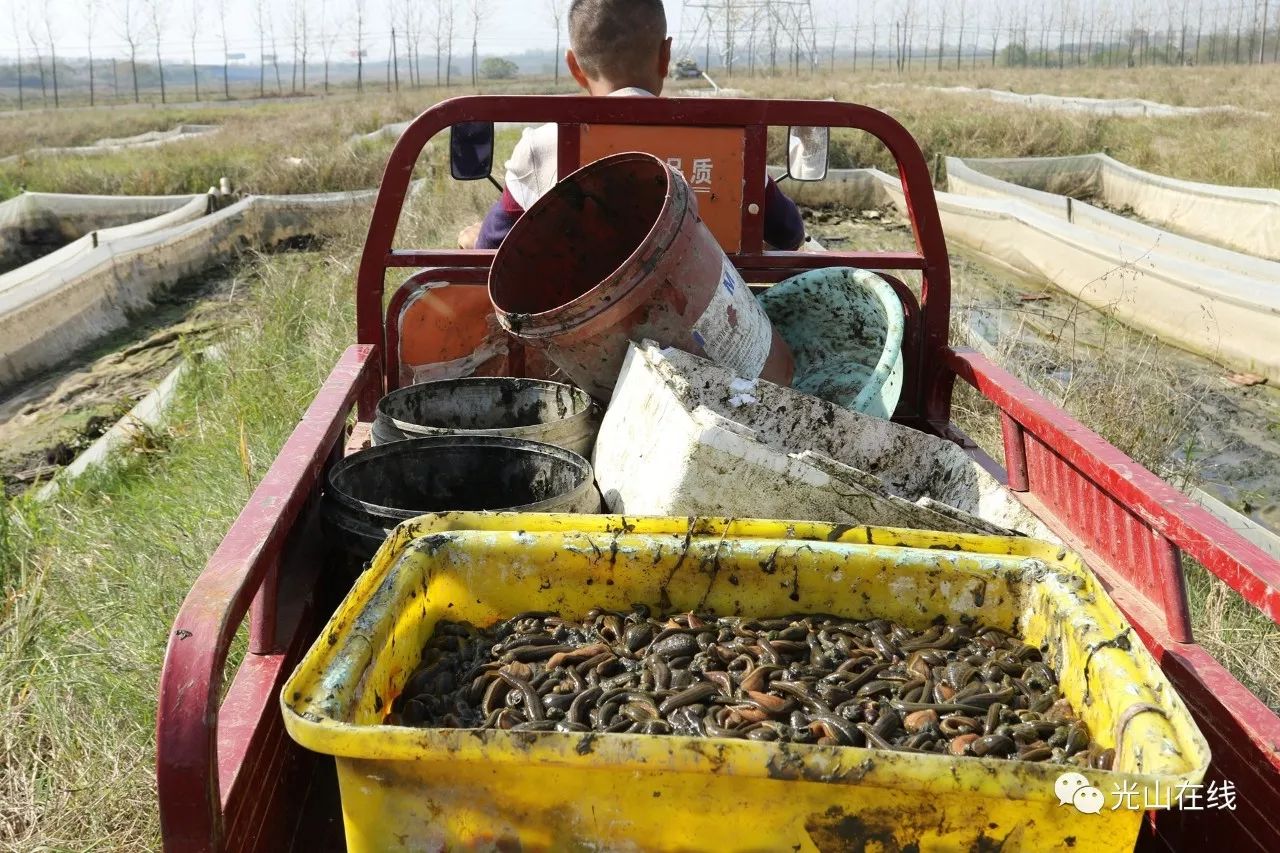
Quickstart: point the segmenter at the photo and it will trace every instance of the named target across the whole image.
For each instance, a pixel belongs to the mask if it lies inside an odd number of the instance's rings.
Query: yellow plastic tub
[[[426,517],[406,524],[385,545],[283,689],[282,704],[288,731],[302,746],[337,758],[348,846],[353,851],[473,849],[576,850],[1129,850],[1135,842],[1143,812],[1111,807],[1122,785],[1157,803],[1180,783],[1198,784],[1209,761],[1208,748],[1182,703],[1114,606],[1075,555],[1035,540],[770,521],[463,514]],[[486,625],[532,609],[578,618],[593,607],[627,609],[639,601],[666,612],[691,610],[765,617],[817,611],[856,619],[883,617],[921,628],[938,616],[1016,629],[1060,674],[1064,693],[1103,744],[1117,748],[1115,772],[1083,771],[1107,799],[1101,813],[1084,814],[1054,793],[1061,766],[859,749],[672,737],[411,729],[378,724],[415,666],[439,618]]]

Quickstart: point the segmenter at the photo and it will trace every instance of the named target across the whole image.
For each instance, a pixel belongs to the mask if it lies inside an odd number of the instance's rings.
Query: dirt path
[[[1151,386],[1134,412],[1116,412],[1115,417],[1188,418],[1184,424],[1159,423],[1152,428],[1179,429],[1182,440],[1166,456],[1169,470],[1191,472],[1203,489],[1273,530],[1280,532],[1280,388],[1263,385],[1242,388],[1227,379],[1232,372],[1210,361],[1128,330],[1048,284],[1033,282],[984,266],[960,247],[951,246],[953,278],[953,326],[972,339],[965,342],[987,350],[1025,378],[1029,369],[1063,387],[1070,387],[1074,371],[1092,361],[1144,365],[1143,379]],[[914,248],[909,227],[892,212],[876,211],[871,219],[851,210],[810,211],[812,232],[827,248],[896,251]],[[1115,353],[1116,346],[1129,347],[1128,353]]]

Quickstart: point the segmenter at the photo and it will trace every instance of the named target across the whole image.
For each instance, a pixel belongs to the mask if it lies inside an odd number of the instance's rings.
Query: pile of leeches
[[[1087,727],[1061,695],[1056,676],[1035,648],[997,628],[938,622],[918,632],[884,619],[856,621],[821,615],[760,619],[681,614],[655,620],[643,605],[628,612],[594,609],[580,622],[547,613],[525,613],[481,631],[468,623],[441,621],[423,652],[421,662],[387,715],[387,724],[428,728],[480,728],[527,732],[616,733],[724,738],[1011,759],[1111,770],[1116,753],[1093,742]]]

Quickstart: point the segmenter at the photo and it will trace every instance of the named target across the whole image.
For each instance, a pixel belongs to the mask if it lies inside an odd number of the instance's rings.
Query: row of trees
[[[198,98],[219,94],[230,99],[234,66],[242,75],[247,63],[257,68],[257,95],[307,92],[318,85],[329,92],[333,66],[354,64],[356,88],[362,91],[385,68],[385,87],[453,85],[455,50],[470,46],[470,83],[486,75],[478,55],[485,25],[504,10],[502,0],[31,0],[9,4],[11,35],[16,52],[17,99],[21,108],[39,92],[40,103],[61,106],[68,82],[87,89],[90,103],[97,103],[102,62],[111,63],[113,92],[120,92],[118,62],[125,64],[134,100],[140,100],[143,81],[158,87],[162,102],[168,100],[176,57],[187,51],[183,69]],[[905,70],[983,64],[1058,67],[1086,64],[1106,66],[1206,63],[1263,63],[1280,61],[1280,0],[1059,0],[1037,4],[1027,0],[684,0],[682,16],[672,15],[678,53],[700,55],[708,69],[727,75],[810,71],[824,65]],[[555,57],[560,54],[569,0],[535,0],[539,16],[555,34]],[[60,23],[72,14],[81,18],[85,35],[68,37]],[[490,73],[513,74],[491,63]],[[560,62],[552,62],[559,83]]]
[[[1280,61],[1280,0],[1060,0],[1038,3],[1027,0],[752,0],[686,0],[685,9],[696,12],[691,33],[685,33],[686,50],[703,55],[707,67],[720,67],[726,75],[780,72],[780,60],[794,72],[838,61],[906,70],[927,65],[938,69],[979,63],[1062,67],[1081,64],[1112,66],[1169,65],[1199,63],[1263,63]]]
[[[471,84],[486,73],[509,77],[515,73],[505,64],[484,70],[478,56],[482,28],[501,7],[502,0],[386,0],[381,21],[389,30],[371,31],[371,0],[287,0],[284,5],[266,0],[188,0],[43,0],[10,5],[10,22],[15,48],[17,98],[21,109],[32,96],[30,77],[37,77],[41,103],[60,107],[64,88],[58,78],[81,65],[86,71],[90,105],[97,104],[99,86],[95,73],[104,61],[127,63],[135,102],[141,99],[140,78],[151,76],[157,80],[162,103],[168,101],[167,61],[172,69],[179,38],[189,47],[189,66],[196,99],[211,95],[207,82],[202,93],[200,69],[211,52],[221,53],[221,95],[231,98],[232,63],[245,60],[250,46],[232,37],[237,21],[250,20],[255,30],[259,95],[286,92],[281,61],[288,70],[288,91],[294,94],[308,92],[308,70],[320,67],[324,92],[331,90],[330,70],[336,63],[353,62],[356,67],[356,87],[364,91],[370,52],[378,41],[386,50],[387,86],[400,89],[402,77],[409,86],[424,86],[423,60],[434,61],[434,83],[447,86],[454,84],[454,53],[460,39],[470,37]],[[86,34],[72,49],[83,62],[72,66],[61,23],[72,10],[81,16]],[[548,0],[558,27],[568,0]],[[150,54],[154,56],[153,75],[146,74]]]

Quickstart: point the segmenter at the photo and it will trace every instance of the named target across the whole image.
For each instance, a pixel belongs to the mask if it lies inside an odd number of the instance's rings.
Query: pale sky
[[[44,8],[48,6],[58,55],[86,56],[89,43],[89,0],[0,0],[0,55],[11,59],[15,54],[15,17],[24,56],[35,57],[28,30],[33,28],[42,53],[48,53]],[[552,48],[556,42],[546,0],[486,0],[493,10],[480,28],[480,52],[517,53],[530,48]],[[312,46],[310,54],[319,62],[320,16],[322,6],[327,7],[328,33],[342,32],[333,56],[344,55],[355,48],[355,0],[308,0]],[[192,0],[162,0],[162,54],[180,60],[190,60]],[[126,0],[96,0],[93,45],[94,56],[128,55],[122,20]],[[257,0],[227,0],[227,34],[231,52],[247,53],[249,62],[257,59],[258,51]],[[217,0],[193,0],[201,9],[201,31],[196,40],[196,50],[201,62],[222,62],[222,40]],[[367,0],[366,47],[371,57],[386,57],[390,29],[389,3]],[[265,0],[276,29],[277,49],[282,58],[291,55],[292,9],[299,5],[295,0]],[[155,49],[148,0],[128,0],[144,34],[139,54],[154,61]],[[467,10],[469,0],[459,0],[454,53],[470,53],[471,24]],[[420,50],[433,53],[431,13],[435,6],[434,0],[420,0],[426,22]],[[684,0],[666,0],[672,33],[681,27]]]
[[[305,4],[310,16],[310,62],[321,62],[321,31],[332,37],[334,61],[355,55],[355,7],[362,2],[367,10],[365,48],[374,61],[388,57],[390,8],[416,2],[425,24],[418,52],[433,55],[432,23],[439,0],[0,0],[0,58],[13,59],[18,32],[23,56],[34,59],[33,33],[40,52],[49,54],[48,17],[59,56],[86,56],[91,30],[95,58],[127,57],[122,10],[130,6],[136,18],[140,57],[154,62],[155,44],[149,11],[154,1],[162,11],[162,55],[167,59],[190,61],[193,4],[202,10],[195,50],[201,63],[221,64],[223,52],[218,6],[225,2],[229,52],[246,54],[243,62],[251,64],[259,60],[257,6],[261,1],[276,32],[276,51],[284,62],[292,56],[291,32],[292,10]],[[910,17],[913,43],[936,45],[941,28],[953,44],[963,15],[967,45],[978,39],[989,46],[994,24],[1002,45],[1012,23],[1038,34],[1043,28],[1068,42],[1081,39],[1087,27],[1119,37],[1124,26],[1145,24],[1160,31],[1185,25],[1193,32],[1202,19],[1206,29],[1256,26],[1262,5],[1254,0],[933,0],[813,0],[818,44],[824,49],[835,40],[844,46],[870,44],[873,25],[878,46],[889,49],[895,21]],[[545,0],[475,0],[491,11],[480,32],[480,53],[516,54],[525,50],[552,47],[555,39]],[[707,0],[666,0],[671,33],[676,36],[677,52],[702,56],[705,31],[697,4]],[[459,11],[454,41],[455,56],[469,55],[471,28],[467,10],[472,0],[452,0]],[[1280,26],[1280,2],[1272,3],[1273,27]],[[737,0],[737,9],[760,0]],[[269,37],[264,53],[272,53]],[[403,34],[397,39],[403,52]]]

